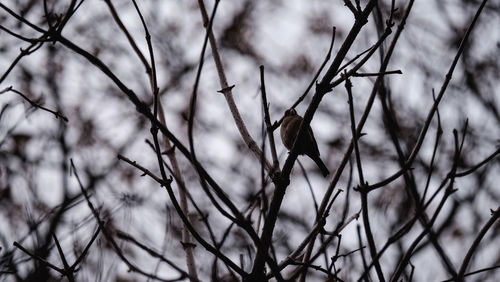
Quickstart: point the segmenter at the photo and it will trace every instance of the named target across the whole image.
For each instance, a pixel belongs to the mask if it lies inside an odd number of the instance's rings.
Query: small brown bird
[[[291,150],[294,142],[297,136],[303,118],[297,114],[294,109],[290,109],[285,112],[285,116],[282,122],[280,131],[281,139],[283,143],[288,150]],[[320,158],[320,154],[318,148],[318,146],[311,128],[309,125],[307,131],[304,135],[302,139],[298,141],[298,155],[306,155],[310,157],[317,165],[321,171],[324,177],[330,173],[327,168]]]

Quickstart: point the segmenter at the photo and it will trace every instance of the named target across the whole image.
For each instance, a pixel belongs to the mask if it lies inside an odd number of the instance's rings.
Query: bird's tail
[[[329,171],[323,162],[320,158],[319,156],[310,156],[311,158],[316,164],[321,171],[321,172],[325,178],[329,173]]]

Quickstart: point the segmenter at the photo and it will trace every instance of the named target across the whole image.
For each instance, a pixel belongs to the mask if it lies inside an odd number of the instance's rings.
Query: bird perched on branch
[[[300,140],[296,141],[298,142],[297,147],[299,155],[306,155],[312,159],[316,164],[321,171],[324,177],[330,173],[327,168],[320,158],[320,154],[318,148],[318,146],[311,128],[312,127],[308,126],[307,130]],[[280,131],[281,139],[283,143],[288,150],[291,150],[293,146],[299,130],[303,118],[297,114],[297,113],[294,109],[290,109],[285,112],[285,116],[282,122]]]

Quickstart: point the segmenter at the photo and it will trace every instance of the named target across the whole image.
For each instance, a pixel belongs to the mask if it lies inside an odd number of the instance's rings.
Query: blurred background
[[[13,16],[8,9],[41,28],[48,29],[46,10],[57,16],[66,13],[70,1],[4,0],[0,12],[0,258],[0,281],[48,280],[59,281],[60,275],[13,246],[14,241],[56,265],[62,265],[52,234],[56,234],[70,264],[78,258],[98,227],[69,162],[73,160],[77,173],[109,230],[124,232],[186,269],[181,236],[182,224],[164,188],[132,166],[117,159],[119,153],[160,176],[158,160],[151,144],[150,122],[139,113],[124,93],[96,66],[59,42],[30,43],[8,32],[36,39],[42,34]],[[488,162],[467,175],[454,178],[454,192],[445,203],[432,229],[443,251],[439,253],[427,236],[418,245],[404,274],[405,281],[439,281],[451,278],[449,268],[458,269],[474,238],[500,203],[498,147],[500,136],[500,1],[488,0],[469,39],[411,170],[411,179],[424,203],[437,191],[436,197],[427,208],[430,218],[446,190],[438,188],[456,163],[458,172],[466,171],[491,156]],[[271,161],[264,123],[259,66],[263,64],[271,123],[278,121],[306,89],[327,55],[335,26],[334,58],[354,22],[353,13],[340,1],[221,1],[214,17],[213,30],[235,101],[249,132]],[[403,72],[384,76],[384,94],[377,95],[359,143],[365,180],[373,185],[400,170],[400,161],[391,132],[396,134],[401,154],[409,156],[453,60],[463,37],[481,1],[415,1],[387,68]],[[203,57],[193,133],[196,157],[238,208],[247,215],[262,188],[270,199],[274,188],[268,176],[261,178],[261,163],[242,140],[223,95],[209,45]],[[148,29],[154,50],[159,92],[168,127],[181,142],[188,146],[188,120],[190,103],[206,30],[196,1],[149,0],[137,2]],[[316,210],[352,138],[347,93],[342,83],[324,97],[311,123],[323,160],[332,174],[324,179],[308,157],[297,158],[273,237],[273,246],[279,263],[309,234],[316,216]],[[146,104],[153,106],[149,77],[106,1],[82,0],[62,31],[64,37],[106,64],[110,70]],[[227,229],[231,222],[219,214],[201,188],[199,176],[188,160],[179,152],[178,160],[190,196],[207,218],[215,238],[227,237],[220,249],[246,271],[251,270],[254,253],[253,243],[240,228]],[[401,177],[369,194],[370,221],[375,242],[380,249],[415,213],[416,206],[407,192],[408,182]],[[99,235],[75,274],[78,281],[156,281],[129,269],[103,235]],[[341,244],[335,238],[324,253],[312,264],[325,266],[336,251],[346,255],[335,262],[338,279],[355,282],[364,272],[361,253],[370,258],[363,230],[362,218],[343,228]],[[359,181],[354,156],[343,171],[335,191],[342,190],[332,207],[324,229],[331,230],[360,210]],[[372,46],[380,37],[391,9],[391,1],[380,1],[346,56],[345,63]],[[128,241],[116,239],[124,255],[140,269],[166,279],[177,279],[179,272]],[[467,272],[500,265],[499,225],[495,224],[485,235],[469,266]],[[112,6],[142,53],[149,54],[142,22],[132,1],[112,1]],[[408,233],[388,248],[379,260],[388,277],[423,227],[417,221]],[[395,1],[393,32],[358,73],[376,73],[410,1]],[[358,121],[365,108],[376,76],[352,77],[355,115]],[[214,256],[199,245],[194,249],[200,281],[213,280]],[[500,272],[497,268],[472,276],[471,281],[498,281]],[[279,140],[279,129],[273,132],[281,168],[289,154]],[[193,211],[193,224],[206,239],[212,236]],[[330,281],[323,272],[310,270],[307,281]],[[314,93],[314,87],[296,109],[302,117]],[[454,163],[455,145],[453,129],[464,146]],[[66,117],[67,121],[33,105],[28,99]],[[384,107],[391,110],[397,126],[384,113]],[[210,15],[214,1],[204,1]],[[378,281],[373,269],[368,281]],[[257,225],[257,211],[250,216]],[[8,90],[10,86],[27,97]],[[219,275],[229,270],[221,266]],[[24,55],[21,50],[34,51]]]

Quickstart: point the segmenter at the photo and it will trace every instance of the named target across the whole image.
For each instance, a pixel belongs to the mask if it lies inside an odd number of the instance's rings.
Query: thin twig
[[[31,257],[37,260],[46,266],[51,268],[56,271],[64,275],[65,273],[64,269],[62,269],[54,265],[37,255],[29,251],[21,245],[18,242],[14,241],[13,245]]]
[[[465,272],[473,255],[482,239],[490,228],[492,227],[496,220],[500,219],[500,207],[496,207],[498,208],[494,211],[492,211],[492,215],[490,219],[487,221],[478,234],[474,240],[466,255],[463,260],[460,268],[458,274],[457,281],[464,281]]]
[[[123,32],[132,48],[139,58],[145,68],[147,73],[150,73],[151,66],[149,64],[144,55],[133,38],[130,33],[121,20],[111,0],[105,0],[104,2],[107,4],[112,16],[114,20],[118,26],[122,31]]]
[[[270,147],[272,159],[273,161],[273,170],[278,170],[279,173],[279,165],[274,138],[274,134],[272,129],[270,116],[269,111],[269,105],[268,105],[266,92],[264,74],[264,67],[262,64],[260,67],[261,88],[261,92],[264,111],[264,120],[266,125],[267,133],[269,140]]]
[[[30,103],[30,105],[36,108],[38,108],[44,111],[46,111],[54,115],[57,119],[61,119],[66,122],[68,122],[68,118],[63,114],[58,111],[57,112],[49,109],[34,101],[30,99],[25,95],[19,91],[14,89],[12,86],[10,86],[0,91],[0,95],[4,93],[9,91],[13,92],[17,94]]]
[[[440,102],[445,94],[447,87],[450,82],[457,63],[463,52],[469,37],[478,19],[487,0],[483,0],[468,28],[462,40],[452,63],[449,68],[439,92],[429,112],[415,144],[411,153],[407,160],[400,170],[384,180],[378,183],[369,186],[369,190],[373,190],[385,186],[401,176],[410,168],[414,160],[419,152],[425,138],[428,129]]]
[[[153,274],[145,272],[127,259],[122,250],[118,245],[109,231],[108,231],[100,217],[99,212],[95,208],[91,201],[86,189],[81,181],[76,168],[72,160],[70,160],[72,170],[83,194],[91,211],[100,227],[107,241],[112,247],[115,252],[118,256],[128,267],[131,271],[136,272],[146,277],[159,280],[160,281],[168,282],[172,281],[176,281],[179,279],[164,279],[157,276]]]
[[[157,252],[152,249],[141,243],[129,234],[126,233],[122,231],[117,231],[117,237],[123,240],[132,242],[134,244],[148,253],[152,256],[159,259],[167,264],[176,270],[185,277],[189,277],[189,274],[185,271],[177,266],[176,263],[173,262]]]
[[[265,159],[260,159],[264,156],[261,151],[255,140],[252,138],[245,125],[233,98],[232,90],[234,86],[228,84],[223,65],[218,49],[216,40],[212,30],[208,34],[213,57],[216,67],[221,88],[222,89],[218,91],[223,94],[231,112],[233,118],[242,138],[247,146],[260,161],[264,163],[267,171],[272,172],[272,165]],[[198,0],[200,10],[205,27],[208,27],[209,18],[204,5],[203,0]],[[221,0],[216,0],[217,2]]]

